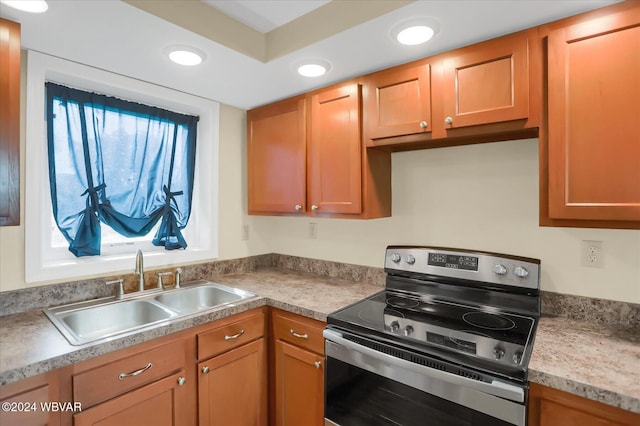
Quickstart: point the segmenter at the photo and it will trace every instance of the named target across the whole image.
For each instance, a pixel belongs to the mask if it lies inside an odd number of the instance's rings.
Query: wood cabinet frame
[[[20,24],[0,18],[0,226],[19,225],[20,221],[20,74],[21,51],[20,30]]]
[[[587,219],[578,210],[574,210],[569,214],[565,214],[567,218],[553,218],[551,213],[550,194],[556,197],[565,195],[558,195],[565,183],[564,167],[558,167],[557,158],[554,164],[550,164],[550,141],[551,137],[558,137],[558,133],[551,135],[549,125],[550,117],[548,89],[549,90],[549,77],[545,72],[544,79],[542,122],[540,133],[539,154],[540,163],[539,174],[540,184],[539,213],[541,226],[628,229],[640,229],[640,218],[628,220],[606,220]],[[574,32],[566,34],[569,40],[581,35],[574,31],[582,32],[582,37],[591,32],[612,31],[616,29],[639,25],[640,19],[640,5],[636,2],[623,2],[539,27],[539,36],[543,42],[544,58],[548,57],[548,37],[551,32],[566,29]],[[550,63],[545,59],[544,68],[548,68]],[[609,214],[613,217],[616,215],[614,206],[614,212]],[[625,213],[628,219],[630,213]],[[593,209],[598,209],[597,204]]]
[[[537,36],[537,27],[469,46],[365,76],[365,127],[368,131],[366,138],[366,145],[393,152],[538,137],[542,96],[542,46]],[[415,89],[427,94],[427,84],[430,98],[421,100],[430,107],[430,121],[426,119],[428,126],[423,130],[413,122],[409,126],[387,127],[383,134],[376,122],[379,111],[378,86],[388,87],[416,78],[412,73],[421,67],[428,67],[430,71],[429,80],[422,76],[424,83],[414,85],[411,93],[406,86],[404,96],[411,99],[416,97]],[[477,79],[492,71],[490,64],[504,62],[500,69],[505,80],[497,80],[501,87],[510,93],[509,105],[485,105],[481,103],[486,92],[469,93]],[[459,72],[468,72],[466,92],[462,93],[459,84]],[[461,98],[463,101],[474,100],[470,106],[471,111],[458,111],[458,102]],[[446,124],[444,119],[450,115],[454,123]],[[477,111],[472,110],[475,105]]]
[[[391,216],[391,157],[389,151],[368,149],[362,139],[362,108],[359,102],[358,111],[354,111],[354,105],[348,105],[350,114],[356,114],[353,131],[358,133],[358,147],[353,143],[349,154],[353,161],[357,161],[348,173],[350,190],[352,199],[341,202],[323,199],[319,194],[317,172],[323,167],[331,167],[317,161],[317,156],[321,148],[310,132],[313,125],[313,103],[321,99],[327,99],[344,91],[349,92],[354,87],[362,85],[362,79],[353,79],[299,96],[287,99],[248,111],[247,116],[247,133],[248,213],[252,215],[263,215],[278,216],[282,215],[320,217],[350,219],[371,219]],[[257,121],[297,111],[297,130],[288,132],[282,137],[287,139],[286,145],[292,147],[289,151],[297,153],[289,156],[284,163],[274,158],[270,166],[268,160],[256,150],[255,126]],[[266,190],[259,177],[270,173],[281,176],[278,181],[267,190],[275,195],[276,202],[257,202],[260,193]],[[352,99],[361,99],[359,87]],[[318,209],[312,209],[312,204],[319,197]],[[342,99],[341,94],[333,99]],[[316,115],[319,110],[316,104]]]
[[[568,424],[586,426],[632,426],[640,424],[640,414],[622,410],[618,408],[535,383],[531,383],[528,404],[528,426],[556,426]]]

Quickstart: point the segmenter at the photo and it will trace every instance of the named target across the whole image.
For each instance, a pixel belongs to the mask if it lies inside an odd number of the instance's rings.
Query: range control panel
[[[431,275],[491,283],[533,289],[539,289],[540,273],[540,261],[536,259],[488,252],[470,251],[459,249],[431,247],[401,246],[389,246],[386,251],[385,262],[385,269],[418,274]]]

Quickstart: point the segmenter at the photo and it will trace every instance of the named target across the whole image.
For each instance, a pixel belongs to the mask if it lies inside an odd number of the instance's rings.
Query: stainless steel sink
[[[110,298],[72,304],[54,308],[45,309],[44,312],[58,329],[73,346],[101,340],[106,340],[159,326],[170,320],[201,312],[255,296],[256,294],[206,281],[197,281],[182,288],[165,291],[146,291],[142,293],[135,293],[124,300],[116,300]]]
[[[224,286],[217,284],[203,285],[193,287],[180,289],[158,295],[154,299],[161,304],[179,313],[190,313],[204,310],[241,300],[256,295],[241,290]]]

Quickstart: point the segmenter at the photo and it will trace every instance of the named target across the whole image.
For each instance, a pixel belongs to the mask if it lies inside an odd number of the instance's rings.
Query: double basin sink
[[[207,281],[195,281],[182,288],[162,291],[148,290],[121,300],[109,298],[71,304],[43,310],[45,314],[72,345],[80,345],[101,340],[108,340],[163,325],[169,321],[226,305],[257,296],[253,293]]]

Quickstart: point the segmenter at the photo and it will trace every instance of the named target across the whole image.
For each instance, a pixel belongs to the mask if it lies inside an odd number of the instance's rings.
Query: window
[[[101,94],[78,90],[51,82],[46,82],[47,133],[49,176],[54,217],[59,228],[69,243],[69,250],[76,256],[100,255],[101,249],[101,231],[106,225],[126,237],[145,236],[160,221],[152,242],[168,250],[188,247],[181,231],[188,222],[191,206],[196,147],[198,117],[174,112]]]
[[[35,52],[29,50],[27,66],[27,147],[25,224],[26,282],[33,282],[98,274],[115,273],[132,270],[136,251],[141,248],[145,254],[145,266],[160,266],[213,259],[217,257],[218,131],[219,106],[216,102]],[[152,244],[158,225],[145,236],[129,239],[103,226],[101,256],[75,257],[68,249],[68,243],[62,238],[53,217],[49,184],[45,104],[45,83],[48,81],[90,92],[106,93],[118,98],[155,106],[182,114],[201,117],[197,124],[198,143],[196,147],[191,213],[187,224],[182,233],[188,244],[187,249],[168,251]]]

